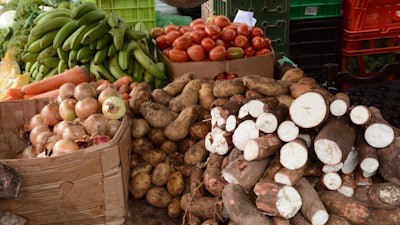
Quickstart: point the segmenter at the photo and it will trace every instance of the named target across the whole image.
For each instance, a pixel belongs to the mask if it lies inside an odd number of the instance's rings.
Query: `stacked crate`
[[[395,61],[395,52],[400,51],[400,2],[397,0],[344,0],[343,22],[342,57],[342,71],[348,71],[355,76],[364,77],[370,76],[375,73],[384,65]]]
[[[267,0],[263,1],[249,0],[212,0],[202,4],[202,17],[205,18],[212,15],[226,15],[233,21],[239,9],[242,10],[254,12],[254,17],[257,21],[256,26],[263,28],[265,35],[271,39],[272,44],[274,51],[287,56],[289,52],[289,20],[290,14],[289,5],[287,0]]]
[[[323,72],[323,65],[327,63],[335,63],[339,65],[341,62],[341,47],[342,31],[341,0],[292,0],[290,3],[290,35],[289,58],[296,64],[305,71],[306,74],[316,79],[320,83],[324,82],[322,74]]]

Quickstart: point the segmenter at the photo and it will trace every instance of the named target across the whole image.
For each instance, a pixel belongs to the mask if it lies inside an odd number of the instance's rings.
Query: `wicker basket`
[[[193,1],[187,0],[160,0],[163,2],[169,5],[179,8],[190,8],[199,6],[203,3],[207,1],[208,0],[197,0]]]
[[[122,224],[127,220],[129,187],[129,166],[131,145],[130,118],[127,116],[123,118],[121,126],[114,138],[109,142],[96,146],[89,147],[78,152],[56,157],[28,159],[12,159],[16,153],[24,149],[29,143],[22,138],[19,129],[49,101],[41,99],[39,100],[29,100],[6,102],[0,103],[0,142],[7,144],[9,149],[0,149],[0,162],[13,168],[22,175],[23,179],[18,197],[14,199],[0,200],[0,209],[12,212],[26,218],[29,224],[80,224],[84,225],[103,224]]]

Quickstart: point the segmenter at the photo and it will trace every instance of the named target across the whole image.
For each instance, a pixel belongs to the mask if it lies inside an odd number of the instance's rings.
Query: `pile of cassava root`
[[[129,100],[133,119],[132,128],[132,147],[130,193],[135,198],[145,198],[150,205],[167,211],[171,218],[182,218],[182,224],[291,225],[311,224],[316,225],[352,225],[400,224],[400,130],[387,123],[377,108],[361,105],[352,105],[345,93],[332,94],[321,86],[314,79],[304,76],[302,69],[296,68],[287,71],[279,80],[255,75],[249,75],[230,80],[202,80],[189,73],[177,78],[162,89],[152,89],[145,83],[137,83]]]

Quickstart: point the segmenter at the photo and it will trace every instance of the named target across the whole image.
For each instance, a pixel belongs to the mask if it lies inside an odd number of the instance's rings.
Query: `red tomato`
[[[244,55],[245,57],[249,57],[254,56],[256,51],[254,47],[253,46],[249,46],[245,48],[244,51]]]
[[[160,35],[165,34],[164,29],[160,27],[153,27],[150,32],[150,36],[154,39],[157,39]]]
[[[170,31],[167,33],[166,34],[167,41],[168,41],[171,46],[172,44],[176,39],[182,35],[179,31],[172,30],[174,31]]]
[[[164,31],[165,33],[169,33],[171,31],[179,31],[180,27],[178,25],[174,24],[169,24],[164,27]]]
[[[215,42],[216,46],[224,46],[222,47],[227,48],[228,47],[228,43],[227,43],[220,39],[216,39]]]
[[[226,42],[229,42],[234,40],[236,36],[236,32],[232,29],[225,29],[221,31],[220,35],[220,39],[221,39]]]
[[[259,36],[256,36],[252,38],[252,45],[254,48],[258,50],[261,49],[265,48],[267,44],[266,43],[264,38]]]
[[[185,50],[192,45],[192,42],[189,36],[185,35],[183,35],[179,37],[173,42],[172,46],[174,49],[178,49]]]
[[[223,15],[216,15],[213,21],[214,25],[215,24],[221,28],[223,28],[229,25],[230,25],[231,21],[230,20],[227,16]]]
[[[161,49],[162,50],[171,46],[170,42],[168,40],[167,36],[164,34],[160,35],[156,40],[156,43],[157,47]]]
[[[205,31],[207,35],[213,39],[218,39],[220,35],[221,29],[220,27],[214,24],[210,23],[205,25]]]
[[[246,36],[242,35],[237,35],[234,41],[234,45],[237,47],[244,48],[242,49],[246,48],[249,44],[248,39]]]
[[[201,45],[197,44],[195,44],[191,46],[186,50],[189,57],[192,61],[202,61],[205,57],[205,53],[204,49]]]
[[[185,26],[181,26],[179,30],[182,35],[192,30],[188,25],[183,25]]]
[[[233,23],[223,28],[223,30],[230,29],[234,30],[236,33],[238,25],[237,24],[233,24]]]
[[[221,61],[225,59],[226,55],[226,51],[224,47],[222,46],[218,46],[214,47],[209,53],[209,56],[210,60],[215,61]]]
[[[169,57],[169,51],[173,48],[169,47],[162,50],[162,51],[165,56],[167,56],[168,59]]]
[[[193,29],[195,25],[200,24],[205,24],[205,23],[204,19],[200,18],[198,18],[194,20],[188,25]]]
[[[257,51],[256,51],[255,55],[258,56],[259,55],[270,54],[271,50],[267,48],[262,48],[264,49],[261,49]]]
[[[232,60],[232,59],[236,59],[243,58],[244,54],[244,50],[242,48],[238,47],[228,47],[230,48],[226,49],[226,58]]]
[[[168,51],[169,59],[169,60],[173,62],[186,62],[190,59],[189,58],[187,54],[186,51],[179,49],[172,49]]]
[[[201,43],[201,45],[204,49],[207,53],[208,52],[216,46],[216,45],[215,41],[211,38],[210,37],[206,37],[202,39],[200,45]]]
[[[193,25],[192,30],[205,30],[205,26],[207,25],[203,24],[199,24],[201,23]]]
[[[189,37],[191,38],[192,42],[196,44],[200,44],[202,39],[206,36],[206,35],[205,31],[201,30],[194,30],[189,33]]]
[[[238,25],[237,30],[237,35],[242,35],[248,38],[249,38],[251,34],[250,32],[250,28],[247,24],[243,23],[242,23]]]
[[[257,36],[264,37],[264,32],[262,28],[258,27],[253,27],[251,30],[251,37],[253,38]]]
[[[217,74],[214,78],[214,80],[221,80],[225,79],[225,74],[223,73],[219,73],[221,74]]]
[[[226,75],[225,73],[224,79],[229,80],[230,80],[240,77],[236,74],[231,74],[227,73]]]

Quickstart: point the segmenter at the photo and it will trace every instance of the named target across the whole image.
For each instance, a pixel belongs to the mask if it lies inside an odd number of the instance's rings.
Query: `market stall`
[[[257,26],[252,17],[244,17],[239,23],[224,15],[210,16],[207,20],[198,18],[185,25],[170,24],[162,27],[155,26],[154,4],[144,1],[140,7],[126,7],[119,11],[104,2],[88,2],[74,4],[63,2],[42,11],[38,6],[28,15],[16,14],[23,24],[21,36],[14,32],[20,27],[16,24],[6,42],[0,69],[0,174],[13,174],[2,178],[7,194],[0,192],[0,210],[11,214],[0,214],[0,218],[18,217],[21,224],[199,224],[290,224],[344,224],[367,225],[400,223],[399,128],[388,122],[377,107],[353,103],[345,92],[329,90],[273,47],[279,42],[270,38],[264,27]],[[14,49],[16,43],[23,47]]]

